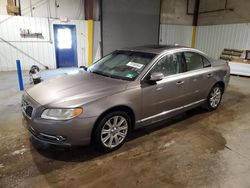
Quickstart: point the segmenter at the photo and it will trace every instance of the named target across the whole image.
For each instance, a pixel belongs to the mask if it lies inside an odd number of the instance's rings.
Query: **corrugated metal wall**
[[[177,44],[185,46],[191,46],[192,32],[192,26],[177,25],[173,25],[161,24],[160,27],[160,44]]]
[[[41,62],[50,68],[56,68],[55,52],[53,30],[53,24],[61,24],[58,20],[43,18],[25,17],[18,17],[0,16],[0,37],[10,42],[18,48],[31,56],[35,59]],[[32,64],[36,64],[33,60],[29,58],[14,48],[10,46],[4,42],[0,40],[0,71],[7,71],[16,69],[15,64],[16,59],[20,59],[22,63],[22,68],[28,70]],[[87,22],[82,20],[71,20],[68,24],[72,24],[76,25],[77,37],[77,43],[78,65],[87,65],[87,51],[88,47],[87,26]],[[31,38],[22,38],[20,35],[20,29],[29,29],[33,32],[40,32],[44,35],[44,39]]]
[[[210,56],[214,58],[218,59],[221,53],[224,48],[249,49],[250,49],[250,23],[245,23],[243,24],[237,24],[219,25],[199,26],[197,27],[196,44],[196,48],[202,50]],[[172,44],[176,43],[182,45],[191,46],[192,32],[192,26],[174,25],[170,25],[162,24],[161,27],[160,40],[160,44]]]
[[[247,24],[237,24],[221,25],[199,26],[197,30],[196,47],[197,48],[205,52],[210,56],[217,59],[220,55],[223,49],[225,48],[246,49],[250,49],[250,24],[246,23]]]
[[[100,59],[101,57],[101,44],[100,46],[101,40],[101,25],[100,21],[95,21],[94,24],[94,34],[93,39],[94,37],[93,46],[93,63]]]
[[[0,16],[0,36],[31,56],[51,68],[56,68],[55,52],[53,30],[53,24],[61,24],[58,20],[43,18],[25,17],[18,17]],[[198,26],[197,30],[196,47],[206,53],[210,56],[217,59],[224,48],[250,49],[250,24],[244,24],[215,25],[209,26]],[[174,25],[170,25],[162,24],[160,27],[160,44],[178,44],[187,46],[191,46],[192,30],[192,26]],[[35,62],[4,42],[0,40],[0,71],[16,70],[15,59],[21,59],[23,69],[28,70],[32,64],[36,64]],[[88,54],[87,51],[88,47],[87,26],[87,22],[80,20],[72,20],[67,24],[75,24],[77,31],[77,43],[78,65],[87,65],[87,58]],[[20,38],[20,29],[30,29],[34,32],[42,32],[44,39],[26,38]],[[51,31],[51,35],[49,32],[49,27]],[[51,37],[52,44],[50,41]]]

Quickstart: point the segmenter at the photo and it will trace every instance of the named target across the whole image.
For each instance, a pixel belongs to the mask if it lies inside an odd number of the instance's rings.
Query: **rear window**
[[[184,55],[187,66],[187,71],[190,71],[200,69],[206,67],[210,67],[211,65],[210,63],[206,58],[199,54],[194,52],[184,52]]]

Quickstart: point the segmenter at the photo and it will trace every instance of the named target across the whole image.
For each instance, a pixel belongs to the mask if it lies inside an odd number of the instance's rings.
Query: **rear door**
[[[189,75],[189,81],[188,85],[189,85],[187,93],[191,96],[187,98],[187,102],[189,103],[193,103],[207,98],[209,92],[211,87],[214,82],[212,79],[213,79],[213,74],[211,66],[211,64],[207,58],[200,54],[195,52],[189,51],[184,51],[183,54],[185,60],[185,64],[186,74]]]
[[[149,72],[142,82],[142,118],[141,122],[148,124],[161,119],[165,118],[169,115],[175,112],[181,107],[186,104],[186,97],[187,99],[186,93],[188,85],[187,84],[188,79],[187,75],[183,74],[183,67],[184,61],[182,57],[181,53],[173,53],[175,54],[170,54],[163,57],[157,62]],[[160,80],[155,83],[149,83],[150,76],[152,72],[163,73],[164,79]]]

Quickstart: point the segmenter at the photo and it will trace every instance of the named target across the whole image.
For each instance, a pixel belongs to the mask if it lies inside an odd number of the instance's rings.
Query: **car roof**
[[[169,50],[184,48],[191,48],[189,47],[181,46],[176,44],[174,45],[149,45],[133,47],[125,48],[119,50],[130,51],[143,52],[148,53],[159,54],[164,51]]]

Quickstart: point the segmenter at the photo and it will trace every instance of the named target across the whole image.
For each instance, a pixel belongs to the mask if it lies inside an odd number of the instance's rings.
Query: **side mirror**
[[[159,72],[155,72],[151,73],[150,77],[150,81],[153,81],[154,82],[162,80],[164,77],[163,73]]]

